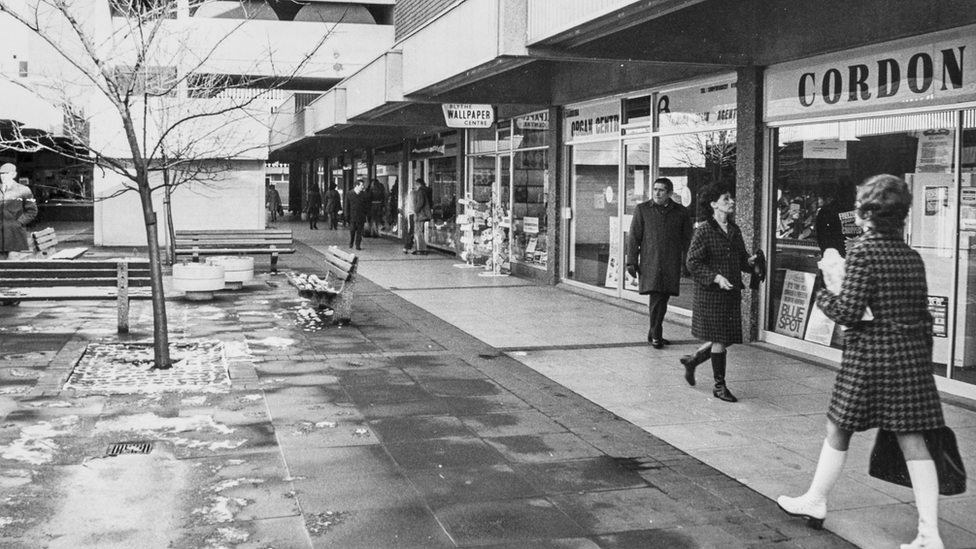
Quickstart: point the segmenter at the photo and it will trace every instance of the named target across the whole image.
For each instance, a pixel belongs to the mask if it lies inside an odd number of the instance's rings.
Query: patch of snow
[[[26,462],[35,465],[39,465],[51,462],[60,446],[54,442],[53,438],[62,435],[69,434],[71,429],[77,425],[79,416],[67,416],[56,420],[38,422],[37,424],[23,428],[18,439],[6,446],[0,445],[3,452],[0,457],[13,460]]]
[[[125,416],[100,421],[96,424],[95,432],[125,432],[132,431],[139,432],[166,431],[174,433],[192,431],[215,431],[222,434],[230,434],[236,430],[222,424],[216,423],[211,415],[199,415],[184,417],[160,417],[153,413],[144,413],[130,416]]]

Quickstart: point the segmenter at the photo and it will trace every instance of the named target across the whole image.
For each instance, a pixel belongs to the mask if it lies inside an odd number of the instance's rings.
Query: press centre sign
[[[486,128],[491,127],[495,120],[494,109],[491,105],[477,104],[442,104],[446,126],[453,128]]]
[[[976,41],[973,37],[976,28],[970,27],[963,30],[918,37],[879,46],[854,50],[845,54],[817,58],[770,69],[767,73],[766,119],[771,120],[864,111],[896,107],[914,107],[952,103],[976,98]]]

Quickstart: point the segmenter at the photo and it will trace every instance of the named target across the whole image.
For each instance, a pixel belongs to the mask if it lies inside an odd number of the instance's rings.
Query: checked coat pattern
[[[823,289],[817,295],[817,304],[829,318],[847,327],[842,364],[834,385],[827,417],[844,430],[862,431],[877,427],[897,432],[912,432],[939,428],[945,424],[933,374],[932,359],[932,319],[927,307],[927,288],[924,264],[919,254],[908,246],[900,236],[867,232],[851,243],[846,258],[846,273],[839,296]],[[867,306],[871,311],[874,320],[862,321]]]
[[[721,229],[715,219],[710,217],[695,230],[687,257],[687,265],[695,283],[693,304],[692,333],[695,338],[705,341],[727,344],[742,343],[741,291],[744,287],[742,280],[742,271],[751,271],[745,246],[740,228],[729,220],[727,233]],[[716,274],[721,274],[734,286],[734,290],[721,290],[714,281]]]

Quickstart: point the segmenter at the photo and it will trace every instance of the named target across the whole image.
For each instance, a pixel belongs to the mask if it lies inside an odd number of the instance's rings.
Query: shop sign
[[[431,146],[415,148],[411,150],[411,154],[415,157],[422,157],[443,156],[446,150],[445,145],[441,144],[439,145],[431,145]]]
[[[567,141],[583,138],[599,137],[619,135],[620,131],[620,102],[615,100],[596,104],[572,108],[567,108],[564,113],[564,134]]]
[[[539,234],[539,217],[523,217],[523,229],[525,233],[530,234]]]
[[[657,97],[657,109],[659,116],[659,125],[662,130],[699,128],[706,129],[711,127],[735,124],[737,118],[736,83],[733,79],[700,86],[660,93]]]
[[[769,69],[766,75],[766,120],[807,117],[813,115],[848,113],[897,107],[910,108],[976,99],[976,56],[966,51],[976,27],[970,27],[960,30],[930,35],[854,50],[845,54],[826,56]]]
[[[494,109],[491,105],[481,104],[443,104],[442,107],[446,125],[452,128],[490,128],[495,120]]]
[[[810,307],[815,279],[815,274],[798,271],[787,270],[780,298],[780,304],[774,328],[774,332],[798,338],[803,338],[810,311]]]
[[[516,118],[515,123],[517,128],[524,131],[545,131],[549,129],[549,113],[547,112],[540,113],[524,117]]]

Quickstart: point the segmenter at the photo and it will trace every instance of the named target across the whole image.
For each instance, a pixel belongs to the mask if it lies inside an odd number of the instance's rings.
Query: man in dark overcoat
[[[365,186],[363,180],[357,180],[353,191],[349,194],[347,208],[348,206],[347,220],[350,224],[350,248],[361,250],[361,243],[367,218],[367,214],[369,205],[369,199],[365,190]]]
[[[638,279],[640,295],[649,295],[649,313],[650,327],[647,338],[654,348],[660,349],[670,342],[663,337],[663,322],[670,297],[679,295],[681,270],[683,263],[683,256],[690,244],[693,233],[693,226],[687,209],[671,199],[673,184],[671,180],[661,177],[652,182],[651,199],[638,205],[634,212],[628,238],[627,273]]]

